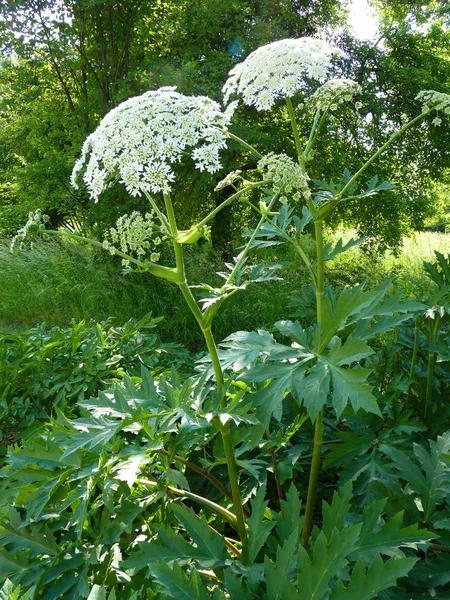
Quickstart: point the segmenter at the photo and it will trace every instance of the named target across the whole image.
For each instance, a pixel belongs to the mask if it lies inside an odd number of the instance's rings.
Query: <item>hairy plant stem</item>
[[[206,324],[200,309],[186,281],[183,252],[182,245],[176,241],[178,232],[170,194],[164,194],[164,200],[175,254],[176,268],[180,279],[178,285],[189,307],[200,327],[204,337],[213,366],[216,382],[219,389],[223,386],[224,379],[215,341],[210,326]],[[246,528],[235,458],[230,433],[229,424],[222,425],[219,420],[213,419],[213,423],[221,434],[224,448],[237,526],[238,532],[242,542],[246,537]],[[225,408],[226,400],[223,395],[220,404],[221,408]]]
[[[317,488],[320,469],[324,429],[323,420],[323,411],[320,411],[316,418],[312,460],[311,464],[306,505],[305,512],[305,519],[302,532],[303,545],[308,546],[313,524],[313,516],[317,493]],[[324,272],[323,245],[323,239],[322,222],[315,222],[315,235],[317,258],[317,274],[316,297],[317,323],[320,330],[323,317]]]

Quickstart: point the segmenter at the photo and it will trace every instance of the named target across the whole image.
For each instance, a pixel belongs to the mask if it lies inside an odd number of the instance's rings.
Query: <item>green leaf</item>
[[[350,249],[359,245],[368,239],[367,237],[357,238],[359,239],[351,238],[344,246],[342,239],[339,239],[333,249],[333,242],[326,244],[323,249],[323,257],[324,261],[332,260],[333,259],[340,254]]]
[[[202,551],[205,557],[205,561],[215,566],[222,565],[228,556],[223,536],[212,530],[208,525],[204,516],[198,518],[192,509],[187,509],[175,504],[172,508],[175,515],[182,524],[200,551]]]
[[[96,448],[98,446],[105,446],[124,426],[122,421],[109,421],[103,418],[95,419],[87,419],[83,425],[91,430],[77,433],[71,436],[71,442],[65,446],[62,458],[64,458],[83,448],[88,450]],[[81,426],[80,419],[74,422],[75,425]]]
[[[87,600],[106,600],[106,591],[103,585],[102,586],[95,584],[92,588],[88,597]]]
[[[344,464],[350,464],[355,457],[365,454],[372,446],[373,436],[367,435],[357,435],[351,432],[337,432],[336,435],[339,439],[343,440],[342,443],[334,444],[326,455],[324,462],[324,468],[335,468]]]
[[[348,365],[374,354],[374,351],[366,344],[362,341],[353,339],[350,335],[346,340],[342,346],[339,337],[337,340],[327,358],[328,361],[334,365],[339,367],[344,365]]]
[[[8,578],[0,590],[0,600],[27,600],[31,599],[31,591],[26,593],[22,592],[20,585],[14,585]]]
[[[366,381],[367,377],[371,371],[367,369],[345,369],[330,364],[333,391],[332,398],[332,404],[335,409],[337,416],[339,417],[347,404],[349,399],[355,412],[361,408],[367,412],[382,416],[375,397]]]
[[[228,568],[225,572],[224,582],[226,590],[229,595],[229,600],[251,600],[255,597],[244,587],[242,578],[239,578],[235,575],[231,573],[231,572]]]
[[[329,542],[322,530],[314,542],[312,559],[304,547],[300,546],[298,557],[298,569],[297,586],[300,593],[299,600],[323,600],[329,590],[329,584],[332,578],[336,577],[347,564],[347,556],[356,545],[361,527],[360,523],[345,528],[341,531],[334,529]]]
[[[22,553],[16,553],[16,556],[14,556],[8,552],[0,545],[0,577],[6,577],[16,575],[21,575],[27,572],[30,567],[30,564],[26,558]]]
[[[288,575],[294,555],[296,551],[299,541],[299,530],[295,528],[283,546],[279,545],[277,549],[275,565],[266,555],[264,560],[266,580],[267,596],[270,600],[281,600],[282,596],[288,597],[286,588],[289,584]]]
[[[330,385],[330,374],[328,365],[320,359],[310,370],[309,374],[305,377],[301,385],[297,391],[313,423],[327,401]]]
[[[264,514],[269,502],[264,500],[266,489],[265,483],[259,489],[255,497],[252,502],[252,506],[251,515],[247,522],[248,524],[248,537],[246,543],[246,547],[248,554],[249,562],[253,563],[275,524],[275,521],[271,522],[264,520]]]
[[[189,577],[184,573],[179,565],[175,562],[172,570],[168,565],[163,563],[150,565],[150,569],[156,580],[162,587],[165,594],[177,600],[210,600],[210,596],[207,590],[203,585],[196,570],[192,570]]]
[[[340,531],[344,529],[344,521],[350,509],[350,502],[352,498],[352,482],[347,482],[344,486],[339,489],[339,492],[334,491],[333,499],[331,505],[324,501],[322,504],[322,509],[323,521],[322,530],[327,538],[331,539],[334,528]]]
[[[10,510],[10,523],[3,521],[0,525],[0,538],[5,546],[8,546],[9,552],[15,552],[16,550],[29,549],[33,554],[38,556],[43,555],[48,555],[53,556],[57,555],[59,551],[58,546],[55,541],[53,535],[49,529],[44,529],[44,534],[31,531],[27,528],[23,527],[22,521],[18,513],[12,507]]]
[[[292,483],[286,495],[286,499],[281,501],[283,512],[283,516],[278,514],[275,516],[276,522],[276,528],[279,538],[282,542],[288,539],[293,530],[301,531],[303,526],[304,516],[302,516],[301,511],[302,502],[298,492],[294,484]]]
[[[353,569],[350,581],[346,588],[341,581],[337,581],[328,600],[371,600],[377,597],[378,593],[395,585],[398,578],[406,576],[418,560],[414,558],[392,558],[385,563],[379,554],[374,560],[371,566],[366,570],[363,560],[359,559]]]
[[[349,558],[355,560],[360,557],[363,558],[366,563],[374,558],[379,554],[383,554],[390,556],[403,557],[404,553],[400,548],[405,547],[417,549],[419,545],[425,544],[434,537],[434,534],[426,530],[420,530],[418,525],[414,524],[403,528],[403,510],[395,515],[385,523],[379,516],[385,501],[380,500],[365,509],[361,521],[362,525],[360,539],[357,547],[354,552],[349,553]]]

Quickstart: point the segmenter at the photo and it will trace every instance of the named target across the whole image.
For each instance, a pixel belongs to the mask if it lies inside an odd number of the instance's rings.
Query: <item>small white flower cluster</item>
[[[292,160],[289,156],[282,154],[269,153],[262,158],[258,163],[258,169],[267,177],[273,180],[272,186],[275,193],[281,193],[282,195],[280,199],[283,203],[287,201],[287,196],[292,196],[294,201],[299,201],[303,198],[309,198],[311,194],[308,183],[309,181],[307,174],[302,171],[299,165]]]
[[[111,228],[108,232],[108,237],[103,242],[103,247],[113,255],[116,253],[116,245],[121,252],[131,256],[142,257],[150,252],[150,261],[157,262],[161,255],[155,250],[162,242],[162,237],[156,233],[159,229],[155,223],[152,213],[147,213],[143,217],[139,212],[135,211],[129,215],[125,215],[119,218],[116,223],[116,228]],[[129,266],[129,262],[125,259],[121,261],[125,267]]]
[[[340,78],[336,78],[328,81],[319,88],[316,91],[309,100],[310,106],[315,110],[320,110],[325,111],[329,109],[336,110],[340,104],[344,104],[346,102],[351,102],[356,94],[361,93],[362,89],[360,85],[351,79]]]
[[[416,100],[423,100],[422,112],[426,113],[432,110],[441,111],[446,115],[450,115],[450,95],[432,90],[421,91],[416,97]],[[442,120],[438,115],[432,120],[432,124],[438,126],[442,124]]]
[[[49,216],[42,213],[41,209],[37,209],[37,210],[28,214],[28,219],[25,225],[17,231],[16,235],[12,239],[10,245],[10,251],[13,253],[17,245],[21,249],[23,249],[27,240],[32,244],[31,239],[45,230],[45,224],[49,222]]]
[[[165,87],[127,100],[108,113],[95,131],[84,142],[81,156],[74,166],[71,183],[77,189],[80,173],[92,198],[96,199],[118,177],[132,196],[140,196],[143,191],[168,193],[175,178],[172,165],[180,161],[187,148],[192,148],[192,157],[198,169],[214,172],[220,168],[219,150],[226,146],[226,134],[219,129],[229,124],[233,107],[223,113],[217,103],[206,97],[188,97],[176,92],[174,87]]]
[[[324,82],[331,67],[331,57],[335,54],[344,54],[339,50],[332,47],[324,41],[307,37],[297,39],[287,39],[275,42],[259,48],[248,56],[245,61],[239,64],[230,71],[229,77],[223,88],[225,104],[227,103],[230,95],[235,93],[242,97],[243,102],[250,106],[254,105],[258,111],[270,109],[278,98],[291,97],[305,86],[305,79],[312,79]]]

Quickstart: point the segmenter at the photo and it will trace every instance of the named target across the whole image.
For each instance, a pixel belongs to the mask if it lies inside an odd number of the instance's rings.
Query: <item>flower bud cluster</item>
[[[147,213],[143,217],[139,212],[135,211],[129,215],[125,215],[119,218],[116,223],[116,228],[110,228],[103,243],[103,247],[113,255],[116,253],[116,248],[126,254],[139,258],[149,254],[151,262],[157,262],[161,256],[157,249],[161,244],[163,239],[159,233],[159,228],[155,223],[154,218],[152,213]],[[129,261],[125,259],[121,261],[124,266],[129,266]]]
[[[303,172],[299,165],[292,160],[289,156],[282,154],[269,153],[258,162],[258,169],[267,177],[274,180],[272,186],[275,193],[282,193],[281,202],[287,202],[287,196],[291,196],[294,201],[299,201],[303,198],[309,198],[311,194],[308,183],[309,179],[306,173]]]
[[[230,172],[225,178],[218,182],[215,188],[214,187],[214,191],[218,191],[228,186],[232,186],[234,187],[235,182],[239,179],[241,179],[240,174],[241,176],[242,170],[236,170],[231,172]]]
[[[81,176],[92,198],[98,200],[99,195],[117,178],[121,181],[132,196],[140,196],[143,191],[168,193],[175,178],[173,164],[181,161],[186,150],[191,149],[191,155],[198,169],[215,173],[220,167],[219,151],[226,146],[226,134],[220,129],[229,124],[233,107],[222,113],[218,104],[207,97],[188,97],[176,92],[174,87],[165,87],[125,101],[106,115],[96,130],[84,142],[81,156],[76,163],[72,175],[72,185],[77,188]]]
[[[354,95],[362,92],[361,86],[353,80],[342,78],[336,78],[328,81],[319,88],[316,91],[309,100],[309,105],[315,110],[321,110],[325,112],[329,109],[334,110],[340,105],[353,100]]]
[[[12,239],[10,245],[10,251],[13,253],[17,245],[21,249],[23,249],[27,240],[32,244],[32,239],[45,230],[45,226],[49,221],[49,216],[45,214],[39,209],[29,213],[27,222],[23,227],[18,230],[16,234]]]
[[[416,100],[420,100],[423,101],[422,112],[426,113],[432,110],[441,111],[446,115],[450,115],[450,95],[432,90],[426,90],[421,92],[416,96]],[[438,126],[442,123],[442,119],[437,115],[432,122],[434,125]]]
[[[326,78],[331,67],[331,55],[343,53],[322,40],[306,37],[297,39],[287,39],[275,42],[259,48],[248,56],[245,61],[239,64],[230,71],[229,77],[223,88],[225,104],[234,92],[242,98],[244,104],[255,107],[258,111],[270,109],[278,98],[291,97],[298,91],[304,88],[307,78],[323,82]]]

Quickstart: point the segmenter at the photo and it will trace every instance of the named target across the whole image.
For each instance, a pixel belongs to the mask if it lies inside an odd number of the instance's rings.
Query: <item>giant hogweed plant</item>
[[[131,195],[147,197],[150,212],[123,216],[102,242],[67,232],[46,230],[42,214],[32,215],[14,243],[34,232],[67,236],[102,247],[123,259],[125,267],[149,272],[177,284],[203,334],[208,353],[199,373],[182,382],[176,372],[154,380],[147,371],[80,405],[83,418],[69,420],[58,410],[53,421],[20,448],[12,449],[2,474],[4,494],[12,508],[2,521],[0,571],[33,598],[222,598],[313,599],[374,598],[409,572],[417,561],[413,549],[425,549],[432,534],[412,524],[403,528],[401,512],[386,522],[381,501],[367,505],[362,514],[353,512],[351,482],[323,504],[321,519],[315,512],[325,421],[328,410],[382,415],[367,379],[371,371],[359,364],[373,353],[367,341],[401,323],[422,306],[389,294],[389,284],[368,292],[363,285],[325,294],[324,263],[356,243],[324,245],[323,222],[342,202],[369,197],[390,186],[373,178],[364,190],[358,190],[359,178],[390,144],[433,111],[450,112],[450,97],[430,91],[419,94],[423,111],[397,131],[353,174],[345,170],[341,178],[327,182],[310,180],[315,144],[330,115],[352,101],[359,88],[352,80],[328,79],[335,50],[322,41],[306,38],[276,42],[257,50],[233,70],[224,88],[226,102],[233,93],[258,110],[269,110],[284,101],[298,156],[263,154],[229,131],[234,103],[224,112],[210,98],[181,96],[174,88],[164,88],[127,101],[109,113],[84,145],[73,175],[73,185],[85,184],[93,199],[100,201],[103,190],[120,180]],[[255,282],[270,280],[277,265],[250,265],[251,248],[283,241],[292,244],[310,272],[316,300],[316,322],[306,329],[298,322],[278,321],[279,342],[269,332],[238,332],[225,341],[219,352],[211,329],[214,317],[225,299]],[[194,243],[214,216],[231,201],[249,203],[260,217],[241,252],[220,276],[225,280],[221,286],[200,285],[204,297],[197,299],[187,281],[183,256],[184,244]],[[235,186],[235,193],[189,230],[179,231],[171,196],[176,180],[176,164],[190,156],[199,170],[217,171],[227,139],[233,139],[258,159],[258,168],[250,182],[238,171],[227,176],[222,184]],[[309,417],[315,429],[304,515],[292,468],[280,475],[278,455]],[[313,115],[310,135],[302,140],[296,118],[295,95],[300,94]],[[315,228],[316,260],[313,264],[302,249],[301,235],[308,222]],[[276,507],[265,497],[267,469],[273,470],[278,498]],[[160,259],[172,249],[173,263]]]

